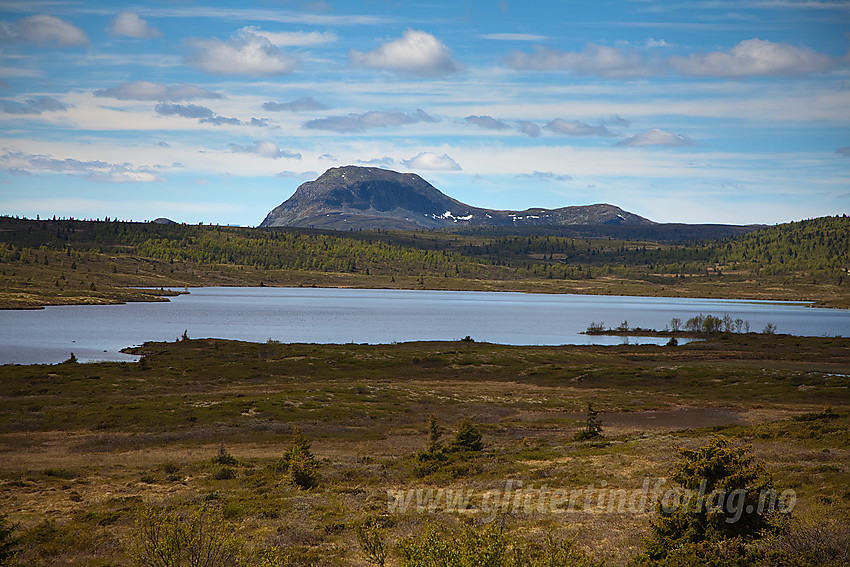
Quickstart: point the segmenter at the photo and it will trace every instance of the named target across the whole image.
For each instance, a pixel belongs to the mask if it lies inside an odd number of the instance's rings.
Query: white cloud
[[[618,142],[617,146],[637,147],[642,146],[660,146],[673,147],[690,146],[694,144],[693,140],[685,136],[658,129],[651,129]]]
[[[263,104],[263,109],[270,111],[284,111],[299,112],[325,110],[329,108],[328,106],[316,100],[311,96],[307,96],[299,99],[283,103],[271,102],[267,102]]]
[[[37,172],[78,175],[89,181],[118,183],[131,182],[161,182],[165,180],[149,168],[143,167],[135,167],[128,163],[120,164],[110,164],[101,160],[81,161],[73,158],[59,159],[44,155],[38,155],[12,150],[6,150],[0,157],[0,169],[6,170],[12,173],[28,175]]]
[[[340,133],[361,132],[371,129],[403,125],[424,122],[437,122],[437,119],[418,109],[415,114],[408,114],[398,111],[387,112],[377,111],[372,111],[361,114],[350,114],[346,116],[334,116],[309,121],[304,124],[303,128],[335,131]]]
[[[192,65],[211,74],[225,75],[266,76],[278,75],[291,73],[298,64],[296,59],[286,54],[266,38],[248,31],[244,31],[232,37],[226,42],[216,38],[190,40],[192,52],[186,60]]]
[[[520,175],[520,177],[533,179],[537,181],[550,182],[558,182],[569,181],[573,179],[572,176],[564,174],[556,174],[550,171],[545,172],[539,171],[534,171],[533,173]]]
[[[171,85],[146,81],[125,82],[109,89],[95,90],[93,94],[97,97],[107,97],[122,100],[157,101],[177,101],[203,98],[212,99],[219,99],[223,96],[199,86],[184,83]]]
[[[472,115],[465,118],[465,122],[476,125],[482,128],[486,129],[501,130],[509,128],[508,124],[502,120],[496,119],[488,115],[476,116],[478,115]]]
[[[37,99],[29,99],[22,103],[11,101],[0,101],[0,109],[3,113],[23,115],[24,114],[33,114],[38,115],[43,112],[56,111],[64,111],[68,109],[68,106],[54,98],[50,97],[44,97]]]
[[[505,61],[508,66],[518,70],[551,71],[566,71],[578,75],[626,79],[665,74],[672,71],[685,75],[706,77],[785,76],[823,72],[847,63],[847,58],[834,58],[808,48],[757,39],[743,40],[727,51],[716,51],[683,56],[655,57],[622,48],[589,44],[580,52],[567,52],[545,47],[537,47],[533,53],[514,51]],[[650,39],[645,46],[649,48],[668,48],[673,46],[663,40]]]
[[[461,170],[460,165],[453,159],[446,154],[440,155],[430,152],[423,152],[416,156],[402,162],[406,166],[413,169],[426,170],[451,171],[457,171]]]
[[[606,127],[601,125],[597,126],[593,126],[589,124],[578,121],[572,120],[567,121],[559,118],[551,121],[544,127],[557,133],[572,136],[587,136],[610,137],[615,135]]]
[[[280,47],[301,46],[301,47],[328,44],[336,42],[338,38],[333,32],[321,32],[317,31],[307,32],[298,31],[292,32],[274,32],[262,30],[252,26],[248,26],[239,30],[239,33],[251,33],[267,39],[275,45]]]
[[[251,126],[256,127],[271,128],[275,127],[269,119],[252,117],[249,122],[244,122],[238,118],[222,116],[217,114],[207,107],[191,104],[158,103],[154,108],[155,112],[163,116],[179,116],[185,118],[197,118],[201,124],[210,124],[218,126],[224,125],[239,126]]]
[[[230,144],[231,151],[235,153],[248,153],[263,157],[274,159],[283,158],[301,159],[302,157],[300,153],[280,149],[276,143],[268,140],[259,140],[254,142],[249,146],[242,146],[235,144]]]
[[[370,159],[372,160],[357,160],[358,164],[369,166],[384,167],[388,167],[393,166],[395,162],[394,158],[387,156],[383,156],[385,157]]]
[[[595,75],[612,78],[626,78],[643,77],[654,73],[647,62],[640,54],[619,49],[595,44],[588,44],[582,52],[566,52],[545,47],[537,47],[533,53],[518,51],[513,52],[506,60],[507,65],[518,70],[552,71],[557,70],[569,71],[578,75]]]
[[[104,171],[93,171],[84,176],[86,180],[95,182],[112,183],[139,183],[162,182],[166,180],[154,172],[147,169],[141,168],[135,169],[127,165],[122,165],[118,166],[114,166]]]
[[[528,121],[517,121],[517,127],[518,131],[530,137],[535,138],[540,136],[542,132],[540,127],[538,125]]]
[[[30,43],[45,47],[53,46],[60,47],[75,47],[88,46],[90,42],[83,30],[71,23],[56,17],[48,15],[33,15],[12,23],[0,22],[0,41],[9,41],[21,43]]]
[[[543,41],[548,39],[546,36],[534,34],[518,33],[495,33],[491,34],[484,34],[480,36],[484,39],[503,41]]]
[[[315,171],[294,172],[292,171],[282,171],[275,175],[275,176],[279,178],[293,179],[304,180],[311,180],[315,179],[320,175]]]
[[[155,110],[159,115],[170,116],[174,115],[186,118],[197,118],[199,119],[212,118],[216,115],[212,110],[206,107],[192,104],[184,104],[160,103],[155,106]]]
[[[850,147],[840,147],[835,150],[835,154],[846,157],[850,157]]]
[[[805,47],[800,47],[758,39],[750,39],[739,43],[728,51],[717,51],[687,56],[671,56],[668,61],[672,67],[685,75],[719,77],[768,76],[797,75],[826,71],[836,65],[836,61],[828,56]]]
[[[362,52],[355,50],[350,51],[349,56],[353,65],[396,72],[421,77],[438,77],[458,72],[461,68],[454,61],[448,47],[431,34],[419,30],[407,29],[401,38],[387,42],[372,51]]]
[[[133,12],[125,11],[117,15],[109,24],[106,31],[113,37],[127,37],[139,39],[148,39],[161,37],[162,33],[158,30],[148,25],[146,21]]]

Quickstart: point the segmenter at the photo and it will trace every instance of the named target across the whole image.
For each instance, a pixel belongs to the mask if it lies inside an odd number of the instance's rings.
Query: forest
[[[299,285],[499,290],[672,295],[812,300],[835,306],[847,306],[850,259],[850,220],[844,215],[783,224],[718,239],[683,240],[624,240],[613,236],[577,237],[527,233],[506,234],[504,230],[446,231],[363,231],[341,232],[286,228],[260,229],[218,226],[67,220],[31,220],[0,217],[0,276],[6,289],[0,303],[6,307],[27,307],[59,303],[123,301],[138,293],[126,289],[130,286],[257,285]]]

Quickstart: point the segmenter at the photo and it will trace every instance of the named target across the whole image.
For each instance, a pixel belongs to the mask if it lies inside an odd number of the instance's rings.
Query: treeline
[[[62,251],[69,255],[94,254],[126,255],[192,264],[200,268],[219,265],[242,266],[265,270],[285,270],[494,279],[538,278],[547,279],[590,279],[601,276],[646,280],[656,283],[674,283],[678,277],[779,276],[814,283],[844,283],[850,264],[850,219],[845,215],[779,225],[732,237],[683,245],[599,238],[577,238],[539,234],[510,235],[479,233],[464,234],[438,231],[371,231],[337,232],[302,229],[258,229],[196,225],[166,225],[109,221],[37,221],[0,217],[0,263],[39,261],[39,251]]]

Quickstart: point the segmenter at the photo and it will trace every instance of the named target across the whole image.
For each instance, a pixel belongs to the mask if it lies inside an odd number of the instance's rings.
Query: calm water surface
[[[123,305],[50,307],[40,310],[0,311],[0,363],[55,363],[66,359],[72,351],[81,361],[104,360],[136,360],[117,351],[147,341],[173,341],[186,330],[191,338],[215,337],[260,342],[272,339],[284,342],[331,343],[384,343],[420,340],[455,340],[469,335],[477,341],[519,345],[598,344],[621,344],[622,337],[591,337],[580,334],[592,322],[603,322],[612,328],[627,319],[629,327],[664,328],[674,316],[683,320],[700,313],[721,316],[726,313],[750,321],[752,331],[759,331],[768,323],[773,323],[781,333],[816,336],[850,335],[850,311],[808,308],[804,303],[697,299],[408,290],[365,290],[306,288],[197,288],[166,303],[134,303]],[[631,342],[664,344],[666,338],[631,338]]]

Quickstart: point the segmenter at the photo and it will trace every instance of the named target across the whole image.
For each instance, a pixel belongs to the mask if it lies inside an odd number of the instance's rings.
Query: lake
[[[777,332],[813,336],[850,336],[850,311],[806,307],[806,303],[703,299],[444,291],[305,288],[193,288],[168,302],[97,306],[59,306],[36,310],[0,311],[0,364],[55,363],[67,359],[72,351],[80,361],[137,359],[118,350],[148,341],[173,341],[185,331],[192,338],[214,337],[259,342],[271,339],[283,342],[329,343],[385,343],[421,340],[456,340],[470,335],[474,340],[516,345],[622,344],[623,337],[581,335],[591,322],[603,322],[611,328],[627,320],[630,327],[663,329],[674,316],[684,320],[697,314],[729,315],[749,321],[752,331],[760,331],[768,322],[777,326]],[[667,338],[632,338],[630,342],[664,344]]]

